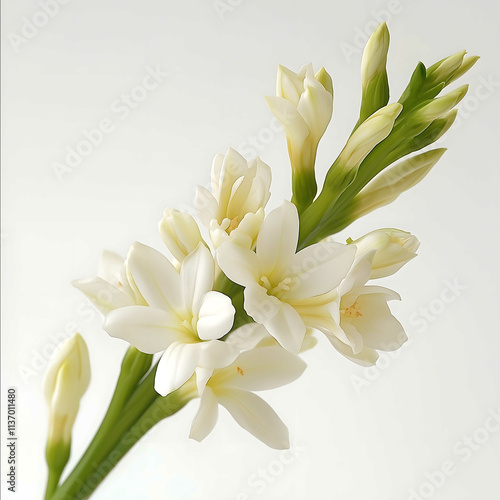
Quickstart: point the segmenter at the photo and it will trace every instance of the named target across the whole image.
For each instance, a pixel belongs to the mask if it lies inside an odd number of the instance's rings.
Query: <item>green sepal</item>
[[[363,93],[360,110],[360,115],[357,123],[354,129],[355,130],[371,115],[381,108],[387,105],[390,96],[387,72],[383,71],[371,80],[367,88]]]

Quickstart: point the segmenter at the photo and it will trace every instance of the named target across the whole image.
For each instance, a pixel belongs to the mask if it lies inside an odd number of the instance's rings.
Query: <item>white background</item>
[[[304,62],[326,67],[335,80],[335,115],[320,148],[317,167],[319,180],[338,153],[357,118],[360,92],[359,70],[363,40],[379,21],[387,18],[392,40],[388,65],[393,100],[397,100],[418,60],[428,65],[463,48],[483,58],[458,84],[471,83],[469,96],[460,107],[459,121],[440,145],[450,149],[424,182],[391,205],[355,223],[341,235],[357,237],[377,227],[398,227],[415,233],[422,243],[418,258],[384,283],[400,292],[404,300],[392,307],[411,338],[395,358],[385,357],[380,368],[368,371],[345,360],[324,341],[304,357],[310,366],[299,382],[264,395],[288,425],[294,444],[295,458],[269,449],[237,426],[224,411],[215,430],[201,445],[186,438],[196,407],[195,402],[143,439],[96,491],[95,499],[247,500],[252,499],[386,500],[416,498],[448,500],[496,500],[500,493],[500,432],[485,433],[482,428],[491,413],[500,413],[499,329],[498,108],[500,95],[498,2],[379,0],[374,2],[227,0],[164,1],[68,0],[42,27],[26,28],[28,21],[44,22],[39,1],[3,1],[3,263],[2,404],[10,385],[18,389],[18,494],[6,493],[5,454],[2,459],[2,490],[6,498],[41,499],[46,475],[43,450],[48,416],[40,391],[43,369],[56,341],[77,328],[89,343],[94,381],[84,400],[75,428],[73,466],[102,418],[126,345],[102,332],[100,319],[69,281],[95,275],[100,252],[105,248],[124,254],[135,240],[163,249],[156,227],[165,206],[190,209],[195,185],[208,182],[212,157],[232,145],[251,157],[249,142],[257,140],[258,153],[274,169],[272,208],[289,196],[289,174],[284,133],[271,131],[272,117],[262,97],[274,94],[277,64],[297,70]],[[112,120],[113,130],[79,165],[58,177],[53,168],[104,118]],[[149,66],[169,74],[128,113],[118,101],[146,76]],[[425,482],[448,460],[454,471],[438,489]],[[468,435],[482,444],[464,444]],[[442,291],[454,300],[443,303]]]

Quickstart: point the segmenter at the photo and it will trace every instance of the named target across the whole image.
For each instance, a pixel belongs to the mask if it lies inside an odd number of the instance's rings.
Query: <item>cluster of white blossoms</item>
[[[386,65],[389,45],[388,27],[383,22],[370,38],[363,55],[361,75],[362,91],[359,116],[344,146],[319,185],[315,166],[319,144],[333,115],[333,80],[323,67],[316,73],[310,63],[296,73],[280,65],[275,95],[265,100],[285,131],[291,170],[291,197],[273,210],[265,210],[271,195],[271,168],[259,158],[248,161],[232,148],[214,158],[209,188],[198,187],[194,204],[196,216],[166,207],[158,228],[169,255],[138,242],[132,245],[125,259],[109,250],[103,253],[96,278],[72,282],[104,315],[103,329],[111,336],[131,344],[123,359],[114,394],[97,434],[73,472],[59,485],[61,475],[69,459],[73,424],[90,379],[90,359],[84,339],[78,334],[63,345],[50,366],[43,387],[50,412],[46,459],[49,471],[45,499],[87,498],[100,481],[92,486],[95,473],[111,468],[153,424],[173,415],[193,399],[199,403],[188,436],[202,442],[217,424],[219,405],[223,406],[240,426],[274,449],[289,448],[289,430],[271,407],[257,393],[283,386],[297,380],[307,368],[301,354],[315,347],[328,350],[364,367],[375,364],[381,351],[395,351],[408,340],[402,326],[392,314],[388,302],[401,299],[396,292],[378,284],[378,280],[392,275],[415,256],[420,243],[412,234],[396,229],[379,229],[343,244],[331,238],[361,217],[393,201],[424,178],[446,150],[440,148],[414,154],[436,141],[450,128],[457,115],[456,106],[467,93],[466,85],[439,96],[443,89],[470,69],[479,58],[459,52],[427,68],[420,61],[399,101],[391,103]]]
[[[398,294],[383,287],[367,284],[369,280],[391,275],[414,256],[419,243],[415,237],[402,231],[387,229],[376,231],[347,244],[324,240],[298,251],[299,219],[295,205],[287,201],[264,217],[271,181],[270,168],[258,158],[249,163],[232,148],[225,155],[216,155],[212,170],[212,192],[199,187],[196,202],[200,219],[208,230],[207,242],[196,220],[189,214],[167,209],[160,223],[160,232],[173,260],[156,250],[140,243],[133,244],[125,260],[110,252],[103,253],[98,278],[73,282],[105,316],[104,329],[111,336],[125,340],[144,353],[162,353],[155,376],[155,390],[164,397],[192,379],[196,382],[200,404],[189,435],[196,440],[204,439],[216,424],[219,404],[225,407],[240,425],[273,448],[287,448],[289,443],[287,428],[268,404],[253,392],[279,387],[300,377],[306,366],[299,356],[301,351],[311,345],[310,338],[313,331],[322,332],[335,348],[346,357],[363,365],[374,364],[378,350],[392,350],[401,346],[406,337],[400,324],[391,314],[386,302],[399,298]],[[216,289],[221,277],[241,291],[244,310],[250,322],[234,330],[235,307],[232,298]],[[230,339],[240,337],[244,329],[247,345]]]

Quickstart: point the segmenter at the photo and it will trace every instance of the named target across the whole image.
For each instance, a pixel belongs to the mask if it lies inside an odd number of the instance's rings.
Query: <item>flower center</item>
[[[235,216],[231,221],[226,231],[229,234],[235,229],[238,227],[240,220],[239,216]]]
[[[227,234],[229,234],[235,229],[238,227],[240,221],[240,217],[239,216],[235,216],[235,217],[231,219],[227,218],[224,218],[222,222],[220,224],[220,228],[224,230]]]
[[[193,341],[198,342],[202,342],[197,333],[197,319],[193,317],[190,319],[184,319],[181,323],[189,337],[191,337]]]
[[[356,300],[352,305],[342,310],[341,308],[340,312],[345,316],[343,317],[352,318],[357,318],[362,317],[362,315],[359,304],[358,304]]]
[[[269,295],[272,295],[278,297],[283,292],[290,290],[292,282],[292,277],[287,277],[281,280],[278,284],[274,285],[272,284],[267,276],[262,276],[260,279],[263,287],[267,290]]]

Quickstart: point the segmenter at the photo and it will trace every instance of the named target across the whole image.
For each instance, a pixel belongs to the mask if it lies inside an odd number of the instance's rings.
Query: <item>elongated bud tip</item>
[[[438,118],[452,109],[464,98],[467,93],[469,87],[468,83],[456,89],[441,97],[435,99],[417,111],[415,115],[418,120],[431,121]]]
[[[462,65],[466,50],[463,50],[449,56],[429,67],[426,72],[427,85],[436,85],[440,83],[447,83],[457,69]]]
[[[379,174],[359,192],[354,199],[353,208],[351,215],[351,222],[369,213],[376,209],[387,205],[397,199],[400,194],[416,185],[425,177],[445,152],[446,148],[440,148],[434,150],[428,151],[403,161]]]
[[[479,56],[469,56],[464,58],[460,66],[455,71],[452,76],[447,83],[451,83],[462,76],[473,67],[480,58]]]
[[[186,256],[195,250],[199,243],[204,243],[197,222],[190,214],[173,209],[166,208],[164,212],[164,217],[159,223],[159,228],[160,234],[165,244],[174,257],[178,262],[182,262]]]
[[[49,429],[49,442],[55,442],[64,441],[69,443],[71,439],[71,432],[74,421],[78,412],[80,400],[86,391],[90,383],[91,374],[89,356],[87,345],[78,332],[73,337],[63,342],[54,354],[44,378],[43,385],[43,392],[50,410]]]
[[[395,119],[401,112],[403,108],[403,105],[397,102],[388,105],[383,108],[381,108],[385,111],[379,110],[384,114],[392,119]]]
[[[372,149],[389,135],[394,125],[395,120],[404,107],[399,103],[392,103],[378,110],[365,120],[355,131],[351,136],[348,141],[338,160],[345,170],[356,170],[364,159]]]
[[[316,73],[315,78],[316,80],[323,85],[323,86],[329,93],[333,95],[333,84],[331,76],[328,73],[324,67],[323,67]]]
[[[370,82],[376,75],[385,71],[386,69],[387,55],[389,47],[390,39],[389,31],[385,22],[382,22],[376,29],[371,36],[367,43],[363,54],[361,68],[361,76],[363,88],[366,88]]]

